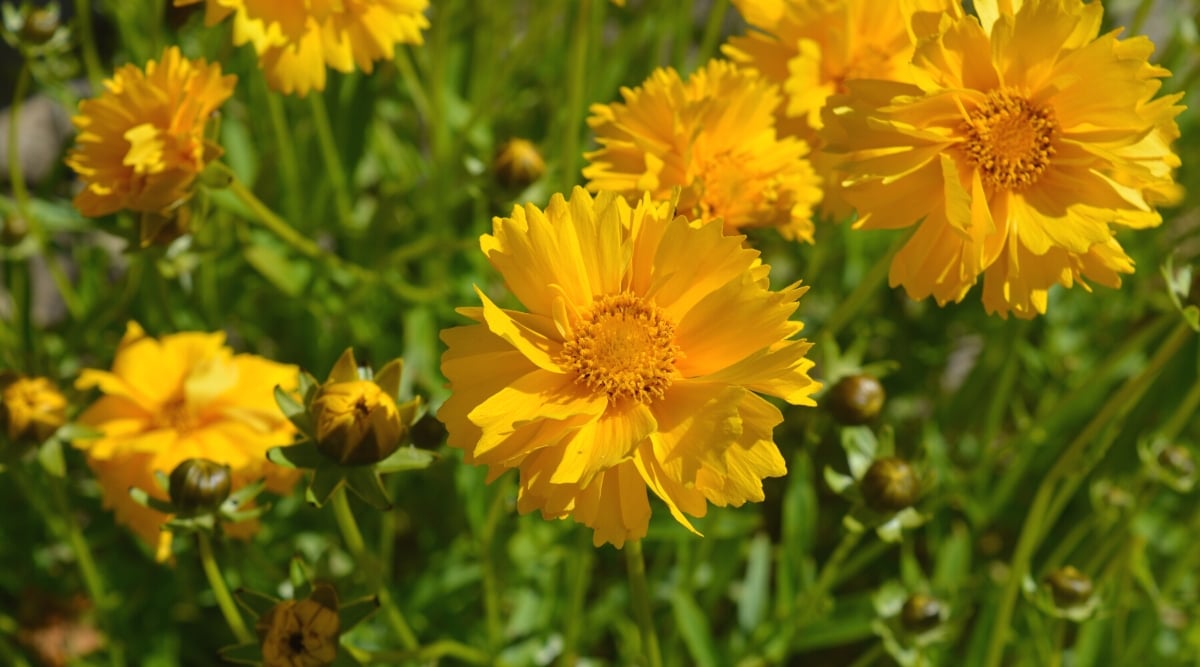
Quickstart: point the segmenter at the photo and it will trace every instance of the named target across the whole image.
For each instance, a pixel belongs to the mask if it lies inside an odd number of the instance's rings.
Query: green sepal
[[[378,597],[373,595],[354,600],[339,606],[338,611],[340,630],[343,634],[373,614],[381,606]]]
[[[267,457],[271,462],[285,467],[299,469],[316,469],[326,464],[329,460],[318,451],[311,440],[307,440],[300,443],[284,446],[274,447],[268,450]]]
[[[288,569],[288,574],[289,580],[293,588],[293,599],[301,599],[309,597],[313,590],[312,577],[312,573],[302,556],[296,554],[289,560]]]
[[[378,510],[385,511],[391,509],[393,505],[388,496],[377,471],[374,466],[362,466],[351,468],[345,468],[344,477],[347,487],[363,500]]]
[[[103,436],[103,432],[99,430],[80,424],[72,422],[68,422],[62,426],[55,432],[53,437],[66,442],[73,442],[79,440],[86,440],[99,438]]]
[[[219,649],[218,654],[222,660],[228,662],[236,664],[253,665],[262,665],[262,655],[261,646],[257,643],[245,643]]]
[[[160,470],[154,470],[153,475],[156,484],[162,492],[169,494],[169,476],[167,473]]]
[[[247,589],[242,588],[235,591],[234,596],[238,602],[253,618],[257,618],[265,614],[278,604],[281,600],[272,596]]]
[[[373,381],[384,393],[393,399],[397,399],[399,393],[403,368],[403,361],[400,357],[387,363],[379,372],[375,374]]]
[[[334,467],[319,467],[312,470],[312,477],[306,491],[306,502],[315,507],[322,507],[339,487],[346,482],[345,474],[341,469]]]
[[[336,613],[338,611],[340,604],[336,590],[332,585],[324,582],[313,583],[311,592],[306,597],[316,602],[322,606]],[[339,625],[339,633],[341,629]]]
[[[229,496],[222,505],[222,512],[230,511],[245,504],[259,494],[265,486],[265,480],[261,479],[254,483],[244,486],[240,489]]]
[[[386,458],[373,466],[378,473],[390,473],[424,469],[430,466],[439,457],[434,452],[410,446],[402,446]]]
[[[299,374],[298,393],[302,397],[304,405],[310,405],[320,387],[320,383],[314,376],[307,372],[303,371]]]
[[[56,436],[49,439],[36,449],[36,458],[44,470],[50,475],[54,477],[61,478],[65,477],[66,468],[62,450],[62,443]]]
[[[222,518],[229,523],[238,523],[249,520],[259,518],[270,509],[271,505],[269,503],[239,512],[222,512]]]
[[[312,437],[313,428],[310,415],[304,405],[288,392],[277,385],[274,390],[275,401],[288,420],[300,431],[306,435]]]
[[[131,487],[128,492],[131,498],[140,505],[164,514],[172,514],[176,513],[176,509],[171,503],[152,497],[143,489],[136,487]]]
[[[879,457],[880,444],[875,435],[869,427],[863,426],[841,428],[841,443],[846,455],[852,477],[857,480],[861,479],[874,460]]]

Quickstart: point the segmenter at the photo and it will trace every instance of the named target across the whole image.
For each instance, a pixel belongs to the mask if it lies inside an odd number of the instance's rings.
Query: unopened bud
[[[545,162],[537,148],[532,142],[521,138],[514,138],[503,144],[498,150],[493,161],[493,171],[498,182],[506,188],[523,189],[541,177],[545,171]]]
[[[171,501],[181,517],[188,517],[217,511],[228,497],[231,490],[231,477],[229,467],[206,459],[187,459],[176,466],[169,476],[168,492]]]
[[[31,10],[25,15],[20,32],[20,39],[30,45],[36,46],[44,44],[53,38],[60,26],[60,18],[58,8],[37,8]]]
[[[916,502],[920,491],[916,474],[909,462],[893,457],[888,457],[875,460],[868,469],[860,482],[860,487],[867,504],[871,509],[881,512],[893,512],[902,510],[911,506]]]
[[[360,381],[332,382],[322,386],[311,405],[315,424],[316,446],[324,454],[345,465],[367,465],[381,461],[396,451],[408,433],[408,424],[404,423],[394,399],[372,381]]]
[[[827,404],[835,419],[842,425],[850,426],[866,424],[875,419],[882,409],[886,396],[885,390],[879,380],[869,375],[860,374],[844,377],[831,388]]]
[[[1091,579],[1073,566],[1068,565],[1054,571],[1047,576],[1046,580],[1049,585],[1054,601],[1059,607],[1066,608],[1074,607],[1083,604],[1091,597],[1093,590],[1093,583]]]
[[[901,610],[901,621],[906,629],[913,632],[925,632],[940,624],[943,606],[939,600],[926,594],[918,593],[910,596],[905,602]]]
[[[1191,451],[1185,447],[1176,445],[1164,447],[1159,453],[1157,459],[1159,464],[1171,473],[1180,477],[1191,477],[1195,472],[1195,462]]]

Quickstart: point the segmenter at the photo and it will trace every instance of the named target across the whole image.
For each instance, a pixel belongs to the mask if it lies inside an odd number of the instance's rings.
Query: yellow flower
[[[920,225],[891,264],[890,283],[903,286],[914,300],[932,296],[941,304],[961,300],[983,274],[983,302],[989,312],[1028,318],[1046,311],[1049,288],[1057,283],[1067,288],[1085,279],[1118,288],[1121,273],[1133,273],[1133,263],[1119,245],[1109,224],[1141,229],[1161,224],[1155,206],[1173,202],[1181,196],[1172,174],[1180,162],[1169,146],[1178,135],[1179,94],[1153,99],[1168,71],[1146,62],[1155,47],[1145,36],[1118,41],[1116,31],[1101,36],[1102,5],[1071,0],[1026,0],[1015,13],[998,9],[997,0],[976,0],[982,22],[971,16],[945,16],[937,32],[917,46],[913,63],[916,85],[863,81],[851,86],[850,94],[833,101],[826,118],[832,139],[827,151],[841,160],[846,198],[860,210],[859,229],[891,229]]]
[[[17,376],[9,378],[0,378],[0,423],[10,443],[42,443],[57,431],[66,421],[66,399],[52,382],[46,378]]]
[[[453,393],[437,413],[447,426],[450,446],[465,450],[467,462],[488,465],[491,479],[510,468],[520,468],[519,510],[540,510],[544,518],[572,518],[594,529],[594,543],[621,545],[646,533],[650,512],[647,487],[664,501],[677,521],[692,529],[685,515],[704,516],[708,503],[723,506],[763,500],[762,478],[784,475],[786,465],[771,437],[782,418],[778,409],[755,392],[772,395],[793,404],[811,405],[819,384],[809,378],[808,341],[791,339],[803,325],[789,319],[805,289],[794,283],[778,292],[768,289],[768,268],[740,237],[724,235],[719,227],[674,216],[669,204],[652,202],[646,195],[634,210],[619,196],[603,192],[595,199],[578,187],[568,201],[556,194],[544,212],[532,205],[514,208],[511,218],[494,218],[493,234],[481,237],[481,248],[527,311],[502,310],[477,288],[483,307],[459,309],[478,324],[444,330],[442,368]]]
[[[421,44],[423,40],[421,31],[430,25],[424,14],[429,0],[309,0],[303,3],[280,0],[206,0],[206,23],[211,26],[233,14],[233,38],[236,45],[252,44],[271,87],[286,94],[306,95],[311,90],[323,91],[326,83],[326,66],[348,74],[356,69],[370,74],[378,60],[392,60],[397,43]],[[194,4],[202,0],[175,0],[175,6]]]
[[[315,596],[298,600],[283,600],[258,619],[255,627],[260,639],[264,667],[325,667],[332,664],[337,656],[340,621],[336,606],[330,607],[324,596]],[[332,594],[332,588],[324,584],[327,594]]]
[[[105,83],[105,90],[99,97],[80,102],[79,114],[72,119],[79,132],[76,147],[65,161],[85,183],[73,202],[85,216],[98,217],[123,209],[164,215],[189,197],[196,177],[221,152],[219,147],[205,140],[205,126],[212,113],[231,96],[237,79],[234,75],[222,76],[220,65],[184,58],[177,47],[167,47],[159,61],[148,61],[144,70],[130,64],[120,68]]]
[[[75,441],[75,446],[87,452],[87,460],[102,487],[105,505],[114,509],[118,521],[127,525],[149,545],[155,545],[167,516],[136,503],[127,492],[133,485],[164,501],[168,498],[154,481],[154,471],[169,473],[182,461],[197,457],[230,467],[234,489],[266,477],[267,487],[278,494],[288,492],[300,474],[267,462],[266,450],[291,441],[294,429],[274,402],[274,386],[295,387],[299,369],[247,354],[234,354],[224,343],[224,334],[187,332],[152,339],[135,323],[130,323],[116,354],[111,371],[85,369],[76,383],[79,389],[97,388],[104,394],[79,417],[78,421],[103,433],[99,438]],[[252,522],[231,525],[229,532],[246,536],[256,528]]]
[[[612,191],[634,199],[646,190],[659,201],[670,198],[674,189],[680,187],[679,213],[707,222],[720,217],[729,232],[748,227],[777,227],[784,237],[812,242],[812,208],[821,198],[820,182],[806,158],[809,145],[794,138],[776,138],[773,112],[780,102],[777,88],[752,72],[715,59],[684,82],[674,69],[657,69],[640,89],[622,89],[625,104],[592,105],[589,125],[595,130],[600,149],[585,155],[592,163],[582,171],[592,192]]]

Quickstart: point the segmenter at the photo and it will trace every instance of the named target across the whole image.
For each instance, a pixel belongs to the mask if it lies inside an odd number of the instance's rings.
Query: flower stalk
[[[196,531],[196,538],[202,567],[221,611],[228,625],[238,642],[250,642],[255,639],[249,631],[225,583],[223,576],[214,556],[210,537],[203,531]]]
[[[624,548],[631,599],[642,642],[642,651],[647,661],[648,667],[663,667],[659,640],[653,622],[652,606],[648,591],[644,558],[640,539],[627,541]]]

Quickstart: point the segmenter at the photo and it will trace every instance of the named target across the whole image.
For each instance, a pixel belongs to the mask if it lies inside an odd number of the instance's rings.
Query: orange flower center
[[[994,187],[1009,190],[1021,190],[1036,183],[1048,166],[1055,151],[1053,141],[1058,128],[1052,108],[1033,105],[1028,99],[1007,90],[998,90],[990,93],[985,103],[972,111],[961,129],[966,138],[965,147],[967,160],[980,171],[984,182]]]
[[[594,391],[606,393],[612,399],[631,398],[645,404],[662,398],[670,385],[675,361],[680,349],[674,343],[674,326],[656,305],[628,292],[600,297],[595,301],[564,345],[560,363],[576,372],[576,381]]]
[[[195,429],[200,425],[199,420],[189,407],[186,399],[182,394],[165,402],[158,413],[156,421],[159,428],[168,429],[180,432],[185,432]]]

